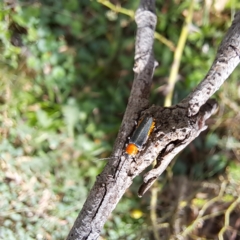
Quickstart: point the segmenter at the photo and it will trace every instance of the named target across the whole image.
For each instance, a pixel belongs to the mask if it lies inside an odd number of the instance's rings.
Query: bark
[[[200,134],[200,132],[206,129],[205,121],[217,110],[217,103],[213,100],[208,100],[219,88],[239,63],[240,41],[240,12],[236,14],[235,18],[231,27],[219,48],[214,62],[206,77],[191,94],[178,104],[174,106],[166,108],[158,106],[153,106],[149,107],[149,96],[153,72],[157,64],[153,55],[153,39],[156,22],[155,7],[155,0],[141,0],[138,10],[136,12],[135,18],[137,25],[137,32],[135,50],[135,62],[134,69],[135,75],[132,89],[128,104],[118,136],[115,143],[111,159],[107,164],[102,173],[98,176],[94,185],[66,240],[74,240],[87,239],[89,240],[98,239],[104,224],[126,190],[132,183],[133,179],[157,159],[157,163],[154,168],[144,175],[143,183],[139,190],[139,196],[142,196],[165,169],[175,156]],[[147,115],[152,116],[155,120],[156,124],[155,128],[145,146],[143,150],[133,157],[125,153],[125,145],[135,126],[135,122],[140,118]]]

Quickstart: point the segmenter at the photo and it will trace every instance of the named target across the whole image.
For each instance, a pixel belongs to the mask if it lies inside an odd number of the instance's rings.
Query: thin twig
[[[107,7],[113,11],[117,13],[121,13],[126,15],[133,19],[134,19],[134,16],[135,14],[133,10],[129,10],[120,6],[121,5],[115,5],[110,2],[107,0],[98,0],[96,1]]]
[[[180,65],[181,60],[183,51],[187,38],[192,20],[193,14],[194,0],[191,0],[190,5],[188,11],[187,17],[186,17],[184,25],[181,32],[180,36],[174,55],[174,57],[170,72],[170,75],[168,81],[168,93],[165,99],[164,106],[171,106],[172,104],[172,99],[173,95],[174,87],[176,83]]]
[[[214,203],[220,200],[221,200],[226,188],[227,184],[227,182],[225,181],[221,184],[221,188],[219,193],[218,196],[212,199],[206,203],[204,205],[200,211],[197,217],[190,226],[187,227],[183,232],[178,235],[182,237],[187,237],[187,234],[188,236],[198,224],[204,217],[203,216],[206,210]]]
[[[120,6],[121,5],[115,5],[110,2],[107,0],[98,0],[96,1],[102,4],[107,7],[113,11],[117,13],[121,13],[126,15],[130,17],[132,19],[134,19],[134,14],[135,14],[133,10],[129,10]],[[158,32],[154,32],[154,38],[158,40],[160,42],[167,46],[171,51],[173,51],[175,50],[175,46],[174,43],[169,40],[159,33]]]
[[[171,51],[175,51],[176,48],[173,42],[169,40],[162,35],[155,31],[154,36],[154,38],[158,40],[160,42],[167,46]]]
[[[221,229],[218,235],[219,239],[220,240],[224,240],[224,233],[230,226],[230,215],[231,213],[236,207],[240,202],[240,195],[227,209],[225,212],[225,218],[224,225]]]
[[[159,228],[158,227],[158,223],[156,211],[157,209],[157,202],[158,188],[157,186],[153,186],[151,190],[151,194],[150,211],[150,218],[152,223],[154,239],[156,240],[160,240],[160,238],[158,232]]]

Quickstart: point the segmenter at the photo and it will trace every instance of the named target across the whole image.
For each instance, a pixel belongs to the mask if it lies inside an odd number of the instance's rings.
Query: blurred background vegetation
[[[1,125],[0,160],[0,239],[8,240],[21,239],[65,239],[84,202],[91,187],[106,163],[97,159],[109,156],[126,107],[133,79],[133,71],[134,41],[136,30],[133,14],[140,2],[136,1],[73,0],[63,1],[43,0],[31,1],[2,0],[0,4],[0,119]],[[177,239],[178,235],[185,239],[240,239],[240,169],[240,128],[239,124],[240,114],[239,100],[240,94],[239,67],[215,96],[219,102],[219,112],[208,121],[209,129],[203,133],[178,156],[152,189],[140,200],[136,193],[142,177],[137,178],[111,216],[102,233],[102,239]],[[186,96],[203,78],[213,61],[218,46],[230,24],[234,14],[240,7],[237,1],[206,1],[194,3],[192,23],[183,52],[172,102],[176,103]],[[156,0],[158,21],[156,30],[155,55],[159,65],[155,73],[152,88],[151,102],[162,106],[168,90],[168,79],[175,51],[191,1],[167,0]]]

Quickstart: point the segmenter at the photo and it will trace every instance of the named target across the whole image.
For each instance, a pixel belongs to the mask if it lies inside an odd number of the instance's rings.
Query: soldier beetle
[[[155,123],[152,117],[147,116],[141,121],[133,133],[133,134],[130,138],[129,143],[126,148],[126,150],[125,150],[128,155],[135,155],[141,150],[143,146],[146,142],[153,129],[155,125]]]

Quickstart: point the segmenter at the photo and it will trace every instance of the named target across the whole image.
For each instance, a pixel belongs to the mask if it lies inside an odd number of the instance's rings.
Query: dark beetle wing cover
[[[149,134],[149,132],[153,123],[153,118],[151,117],[145,117],[140,123],[139,125],[134,132],[131,138],[130,139],[129,143],[132,143],[135,144],[140,150],[142,147],[146,142],[148,138]]]

